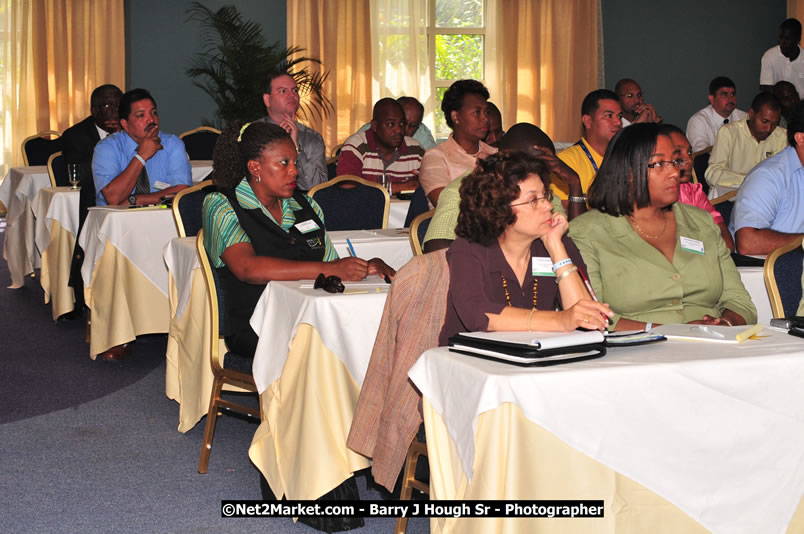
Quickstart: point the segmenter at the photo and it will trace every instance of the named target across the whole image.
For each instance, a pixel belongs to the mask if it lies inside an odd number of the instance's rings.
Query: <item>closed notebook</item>
[[[651,332],[661,334],[671,340],[680,340],[735,344],[746,340],[757,334],[761,333],[764,328],[762,324],[737,326],[702,325],[696,324],[666,324],[661,326],[653,328]]]
[[[569,333],[555,332],[483,332],[461,333],[449,339],[450,350],[467,355],[524,366],[545,366],[597,358],[605,355],[604,335],[598,331],[574,331]]]

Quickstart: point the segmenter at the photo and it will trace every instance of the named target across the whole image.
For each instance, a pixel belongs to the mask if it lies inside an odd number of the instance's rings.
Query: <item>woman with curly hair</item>
[[[219,276],[224,294],[226,341],[229,348],[245,356],[253,356],[258,337],[249,324],[249,319],[266,284],[272,280],[290,280],[315,279],[318,274],[335,275],[344,280],[359,280],[370,274],[393,276],[395,272],[380,259],[339,258],[325,230],[323,212],[314,200],[296,189],[298,172],[296,165],[297,151],[289,134],[279,125],[257,122],[246,125],[236,120],[224,129],[215,147],[213,166],[214,180],[219,192],[206,195],[203,207],[204,245]]]
[[[592,300],[577,270],[586,268],[580,254],[570,239],[564,235],[569,226],[565,215],[552,213],[548,171],[544,163],[524,152],[507,152],[490,156],[479,162],[472,174],[465,178],[460,189],[461,201],[455,240],[447,251],[450,274],[450,284],[445,321],[439,338],[440,345],[446,345],[449,337],[460,332],[483,331],[571,331],[578,327],[604,330],[612,313],[608,306]]]
[[[420,167],[420,184],[431,203],[435,206],[443,188],[458,177],[473,169],[478,160],[498,151],[483,141],[488,133],[489,123],[487,102],[489,93],[482,83],[476,80],[460,80],[453,83],[444,94],[441,106],[447,124],[453,131],[447,140],[426,151]]]

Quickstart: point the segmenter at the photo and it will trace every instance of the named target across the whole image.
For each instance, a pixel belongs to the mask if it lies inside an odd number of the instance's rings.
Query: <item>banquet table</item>
[[[34,272],[35,269],[40,267],[40,256],[35,245],[34,215],[31,210],[31,203],[39,190],[50,185],[46,166],[12,167],[0,185],[0,199],[7,209],[5,234],[4,238],[3,257],[7,262],[11,278],[10,288],[19,288],[23,286],[25,276]]]
[[[453,353],[442,347],[425,352],[408,374],[423,396],[432,499],[603,499],[604,518],[572,519],[432,518],[431,532],[490,533],[663,532],[763,533],[804,532],[804,387],[804,341],[768,327],[758,337],[737,345],[672,341],[634,347],[611,348],[603,358],[550,367],[524,368]]]
[[[389,211],[389,218],[387,227],[391,229],[398,228],[403,228],[410,204],[410,200],[401,200],[395,197],[392,197],[390,202]]]
[[[373,281],[348,284],[344,294],[332,294],[312,289],[312,282],[271,282],[266,288],[251,319],[251,324],[260,337],[253,365],[253,374],[260,397],[262,420],[250,445],[249,456],[265,477],[277,498],[300,499],[315,499],[327,493],[351,476],[356,471],[370,466],[368,459],[348,449],[346,443],[355,407],[366,371],[387,295],[387,285],[375,277]]]
[[[75,301],[72,287],[68,286],[74,246],[78,228],[79,190],[68,187],[45,187],[40,190],[34,199],[31,209],[35,217],[35,245],[41,256],[40,282],[44,292],[45,303],[51,302],[52,317],[55,321],[60,316],[73,310]]]
[[[209,346],[209,308],[206,289],[195,246],[195,237],[171,239],[164,249],[164,258],[169,274],[169,298],[170,320],[166,358],[166,396],[180,403],[178,431],[187,432],[207,413],[213,378],[208,362]],[[350,239],[358,254],[365,258],[379,257],[397,270],[412,257],[407,232],[397,229],[362,231],[340,231],[328,232],[340,257],[348,256],[346,237]]]
[[[85,257],[81,272],[85,287],[85,301],[91,312],[90,335],[90,354],[92,358],[114,346],[134,340],[137,335],[168,332],[170,323],[168,296],[168,272],[163,259],[163,248],[171,238],[178,237],[171,210],[163,207],[136,208],[116,207],[91,207],[79,238]]]
[[[40,267],[40,253],[36,246],[35,235],[35,217],[31,209],[33,201],[40,189],[51,186],[46,166],[12,167],[0,186],[0,199],[7,209],[3,256],[8,263],[12,281],[10,288],[21,288],[24,282],[24,277]],[[212,160],[191,160],[192,183],[197,183],[205,179],[212,171]]]

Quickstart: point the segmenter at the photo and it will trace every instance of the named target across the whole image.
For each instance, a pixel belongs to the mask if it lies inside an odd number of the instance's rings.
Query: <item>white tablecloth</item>
[[[387,285],[380,283],[365,285],[358,283],[346,283],[347,294],[331,294],[321,290],[300,288],[305,285],[311,287],[313,281],[274,282],[268,284],[251,318],[250,324],[259,337],[252,370],[260,395],[281,375],[291,343],[300,323],[310,324],[318,331],[325,346],[343,362],[358,386],[362,385],[387,296]],[[365,291],[364,293],[348,294],[349,291]]]
[[[142,208],[94,207],[90,209],[78,242],[86,253],[81,272],[85,287],[90,287],[96,264],[103,254],[107,240],[141,271],[167,298],[168,294],[168,274],[163,255],[164,248],[170,239],[177,237],[177,233],[171,210],[166,208]]]
[[[762,266],[755,267],[738,267],[737,269],[741,277],[742,282],[755,305],[757,310],[758,323],[769,325],[773,315],[771,309],[770,301],[765,284]]]
[[[390,200],[389,213],[388,228],[392,229],[397,228],[403,228],[410,204],[410,200],[400,200],[394,197]]]
[[[192,179],[193,183],[198,183],[204,180],[212,171],[212,160],[190,160],[191,165]]]
[[[197,255],[195,235],[190,237],[177,237],[170,240],[164,247],[163,252],[164,260],[177,288],[177,305],[176,318],[180,319],[187,307],[192,291],[192,285],[193,271],[200,268],[200,263]]]
[[[409,229],[390,228],[385,230],[361,230],[333,231],[328,233],[339,256],[343,258],[350,256],[346,240],[350,239],[357,256],[367,260],[376,257],[382,258],[389,266],[397,270],[407,263],[413,255],[409,240]]]
[[[442,348],[425,352],[408,374],[445,423],[469,479],[472,475],[475,432],[478,416],[507,402],[518,404],[527,419],[536,423],[572,447],[646,487],[675,505],[710,531],[734,533],[783,533],[804,493],[804,341],[767,327],[762,340],[749,340],[737,345],[670,341],[648,346],[613,349],[604,358],[545,368],[526,369],[456,354]]]
[[[53,221],[58,221],[61,227],[69,232],[75,237],[78,229],[79,190],[73,190],[68,186],[62,187],[48,187],[41,189],[34,199],[31,208],[35,218],[35,243],[40,254],[44,252],[50,242],[50,229]]]
[[[0,199],[7,208],[6,225],[4,240],[3,258],[7,261],[11,279],[10,288],[21,288],[24,283],[24,277],[40,266],[41,259],[35,245],[34,215],[31,210],[31,203],[39,190],[50,185],[46,166],[12,167],[0,185]]]

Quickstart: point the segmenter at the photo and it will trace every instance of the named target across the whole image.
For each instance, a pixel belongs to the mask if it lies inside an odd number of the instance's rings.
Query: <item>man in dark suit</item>
[[[82,121],[65,130],[62,136],[64,163],[76,163],[80,165],[79,227],[75,245],[69,283],[74,290],[76,305],[71,315],[76,318],[81,315],[84,306],[83,283],[80,272],[84,254],[77,241],[89,208],[95,205],[96,194],[92,172],[92,161],[95,145],[108,135],[121,129],[118,112],[118,107],[122,92],[116,85],[107,84],[98,87],[91,93],[91,115]]]

